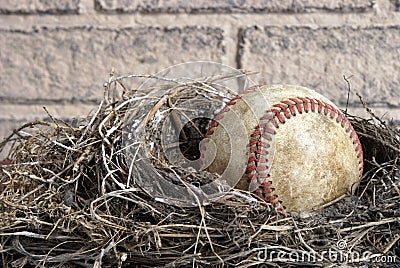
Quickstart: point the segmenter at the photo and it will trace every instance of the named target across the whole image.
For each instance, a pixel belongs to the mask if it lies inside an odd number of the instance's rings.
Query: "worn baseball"
[[[299,212],[317,208],[347,193],[352,193],[358,184],[363,170],[363,158],[362,147],[355,131],[346,117],[335,104],[317,92],[304,87],[288,85],[265,85],[253,87],[233,98],[216,117],[208,131],[207,138],[201,145],[202,158],[208,171],[222,175],[228,178],[242,174],[235,187],[252,192],[279,210],[284,209],[290,212]],[[246,134],[237,135],[234,130],[239,124],[244,126]]]

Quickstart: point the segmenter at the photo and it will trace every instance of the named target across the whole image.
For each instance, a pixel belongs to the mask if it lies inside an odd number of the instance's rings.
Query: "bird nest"
[[[365,169],[361,182],[354,195],[344,195],[318,210],[300,214],[275,211],[250,193],[233,189],[216,191],[209,195],[196,193],[196,189],[216,179],[216,175],[175,163],[169,159],[180,152],[188,159],[196,160],[199,156],[198,146],[212,120],[200,116],[182,125],[179,104],[197,97],[214,100],[216,110],[235,93],[215,85],[215,77],[183,83],[163,78],[165,83],[157,88],[161,94],[152,95],[155,85],[139,90],[128,90],[124,83],[129,77],[111,77],[105,88],[105,96],[95,112],[83,120],[62,121],[49,115],[49,120],[31,122],[20,127],[1,143],[0,150],[6,145],[11,146],[7,158],[0,167],[0,250],[2,267],[133,267],[168,267],[253,266],[264,267],[270,266],[286,267],[298,265],[325,266],[343,264],[358,266],[392,265],[400,260],[400,174],[399,170],[400,139],[398,130],[376,117],[362,101],[370,116],[366,118],[347,115],[358,135],[363,146],[365,161]],[[171,117],[171,129],[179,129],[178,140],[158,139],[162,133],[161,126]],[[174,189],[186,189],[188,197],[183,202],[173,193]],[[121,91],[120,97],[111,97],[117,90]],[[152,80],[158,77],[146,76]]]

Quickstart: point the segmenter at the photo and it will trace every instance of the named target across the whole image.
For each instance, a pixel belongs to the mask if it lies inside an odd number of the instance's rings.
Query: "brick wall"
[[[378,114],[400,121],[400,1],[396,0],[299,0],[291,1],[269,0],[201,0],[197,1],[163,0],[126,1],[122,0],[0,0],[0,139],[18,125],[29,120],[46,118],[43,105],[56,117],[65,118],[84,116],[94,107],[102,96],[102,86],[113,66],[118,74],[141,73],[152,73],[174,64],[196,60],[209,60],[260,72],[252,78],[261,83],[285,83],[309,86],[324,94],[343,107],[346,101],[347,87],[342,75],[349,77],[353,88],[361,93]],[[351,113],[358,114],[363,112],[354,94],[350,97]]]

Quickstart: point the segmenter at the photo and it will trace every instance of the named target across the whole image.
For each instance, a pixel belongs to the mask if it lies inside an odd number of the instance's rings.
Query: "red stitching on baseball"
[[[229,111],[230,110],[229,105],[233,105],[234,104],[229,104],[228,102],[227,106],[226,106],[219,112],[221,113],[225,113]]]
[[[311,105],[311,111],[314,112],[315,112],[315,104],[314,99],[310,98],[311,97],[306,97],[307,101],[308,99]]]
[[[283,102],[286,106],[287,104],[287,107],[289,110],[292,116],[296,116],[296,111],[295,113],[294,107],[290,101],[282,101],[282,104]]]
[[[302,110],[301,101],[297,100],[299,99],[293,98],[289,98],[290,100],[294,102],[297,109],[299,113],[302,113]]]
[[[305,98],[299,98],[301,97],[297,98],[301,100],[303,104],[303,108],[306,113],[308,113],[309,109],[308,104],[308,100]]]
[[[321,101],[317,99],[313,99],[317,102],[318,106],[318,113],[321,113],[323,105]]]
[[[281,110],[281,112],[283,112],[285,117],[289,119],[290,117],[291,119],[291,116],[288,111],[287,109],[289,105],[283,103],[279,103],[272,106],[275,107],[282,109]],[[293,107],[292,108],[293,110]]]
[[[274,116],[270,114],[267,114],[263,116],[260,120],[264,120],[269,122],[272,123],[275,128],[278,128],[279,127],[277,122],[276,121]]]
[[[216,127],[220,124],[216,121],[213,121],[211,124],[211,127]]]
[[[276,118],[277,118],[279,122],[283,124],[285,123],[285,119],[284,118],[280,113],[281,111],[278,109],[270,109],[270,111],[274,113]]]
[[[274,190],[272,186],[272,182],[268,180],[269,176],[267,173],[268,169],[268,165],[259,165],[260,162],[267,163],[264,152],[267,152],[262,145],[269,144],[264,141],[265,137],[268,137],[268,141],[272,139],[271,135],[275,135],[275,130],[271,131],[267,123],[256,126],[254,133],[259,135],[252,135],[249,143],[250,145],[249,153],[250,151],[248,167],[245,173],[249,175],[248,181],[250,183],[256,180],[259,184],[258,188],[255,189],[254,193],[262,199],[269,203],[273,206],[278,210],[284,210],[276,195],[270,195]],[[264,121],[265,119],[272,123],[274,121],[273,117],[267,116],[263,116]],[[277,117],[277,113],[273,112]],[[259,142],[253,142],[255,141],[261,141]]]

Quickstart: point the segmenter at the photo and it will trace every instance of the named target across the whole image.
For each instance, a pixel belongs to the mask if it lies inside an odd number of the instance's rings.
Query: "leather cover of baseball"
[[[337,198],[346,193],[352,193],[358,184],[363,168],[363,157],[361,145],[356,133],[348,120],[336,105],[320,94],[310,89],[304,87],[288,85],[266,85],[251,88],[231,100],[215,119],[207,134],[209,139],[201,145],[202,157],[212,164],[207,167],[207,171],[230,177],[242,174],[235,187],[253,192],[279,209],[285,206],[286,211],[299,212],[317,208]],[[234,129],[240,126],[246,130],[239,133]],[[245,163],[245,171],[242,167],[239,163]]]

